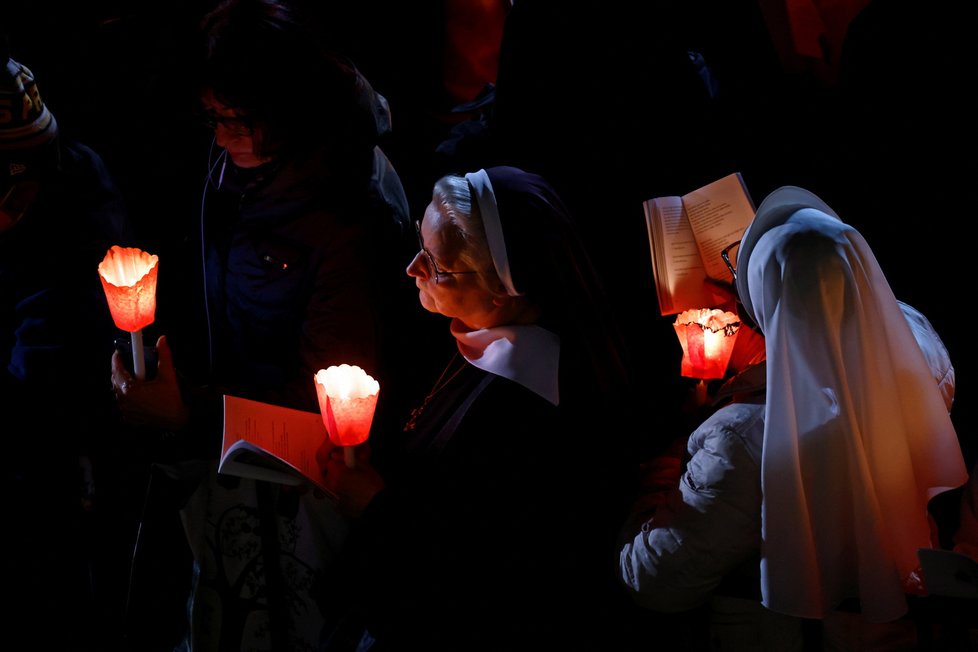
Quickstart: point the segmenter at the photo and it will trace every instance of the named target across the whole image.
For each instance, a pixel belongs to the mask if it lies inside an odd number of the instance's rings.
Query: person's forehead
[[[447,210],[440,202],[434,201],[429,204],[425,211],[424,217],[420,226],[425,247],[439,258],[455,258],[465,246],[465,241],[458,234],[456,228],[452,225],[451,218]]]
[[[437,238],[440,242],[443,238],[443,233],[449,222],[449,217],[445,208],[439,201],[433,201],[428,204],[425,210],[421,224],[422,233],[426,243],[430,240],[434,242]]]

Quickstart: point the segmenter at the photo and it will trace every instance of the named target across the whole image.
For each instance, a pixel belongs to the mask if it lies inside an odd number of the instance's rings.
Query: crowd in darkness
[[[491,156],[548,174],[569,199],[580,219],[591,223],[613,286],[635,313],[638,332],[663,327],[651,300],[651,276],[640,203],[650,196],[683,193],[736,169],[742,172],[755,201],[782,184],[812,188],[869,237],[896,291],[931,317],[956,360],[964,361],[968,324],[962,317],[958,278],[966,278],[964,239],[951,235],[968,211],[960,193],[974,178],[974,99],[969,86],[976,61],[965,32],[975,10],[946,0],[922,7],[907,0],[868,3],[850,22],[845,41],[825,53],[828,61],[787,60],[778,50],[788,28],[770,24],[755,2],[650,3],[648,7],[601,3],[570,9],[562,3],[529,3],[513,12],[503,37],[493,134],[474,132],[454,149],[455,160],[434,154],[436,146],[451,138],[450,128],[478,113],[451,113],[456,101],[444,86],[447,3],[325,3],[317,6],[339,51],[347,53],[391,104],[394,128],[385,147],[407,185],[413,212],[419,212],[432,180],[454,162]],[[125,193],[146,239],[165,249],[168,238],[196,217],[208,132],[199,125],[197,99],[186,85],[186,45],[207,2],[187,0],[167,3],[87,3],[55,8],[39,3],[5,3],[4,19],[15,54],[31,64],[60,123],[101,152]],[[704,101],[676,53],[701,53],[715,93]],[[970,424],[971,382],[961,373],[956,418]],[[255,80],[277,93],[272,80]]]
[[[969,190],[976,187],[975,71],[978,61],[973,47],[974,5],[952,1],[868,0],[848,22],[844,40],[826,46],[822,60],[790,59],[780,50],[787,27],[771,23],[763,2],[712,0],[642,3],[615,0],[585,3],[516,1],[503,22],[497,11],[486,32],[500,37],[491,95],[478,105],[454,111],[460,100],[445,87],[449,2],[409,3],[386,1],[315,3],[334,49],[348,56],[390,103],[393,129],[383,146],[405,184],[413,218],[422,216],[433,182],[442,174],[504,163],[536,172],[552,181],[587,234],[600,272],[622,311],[650,392],[684,392],[672,322],[657,312],[642,201],[654,196],[683,194],[731,172],[740,171],[755,202],[786,183],[813,190],[868,239],[897,297],[925,313],[945,342],[958,373],[953,418],[969,469],[978,457],[974,411],[975,395],[968,284],[973,248],[964,234],[973,211]],[[199,223],[211,132],[200,123],[199,99],[187,82],[188,44],[209,1],[56,3],[5,0],[0,20],[14,58],[30,66],[60,127],[100,153],[122,191],[144,248],[160,255],[162,270],[181,235]],[[272,80],[260,79],[268,93],[288,93]],[[148,327],[147,342],[166,330],[166,323]]]

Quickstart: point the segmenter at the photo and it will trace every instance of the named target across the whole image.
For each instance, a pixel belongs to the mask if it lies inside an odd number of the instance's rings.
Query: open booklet
[[[733,173],[682,196],[657,197],[644,201],[644,208],[651,248],[653,272],[661,315],[676,314],[688,309],[715,307],[717,299],[704,283],[707,277],[720,281],[732,282],[729,271],[721,257],[722,250],[740,239],[755,215],[755,207],[740,173]]]
[[[224,427],[222,452],[218,469],[220,473],[290,485],[298,485],[306,480],[335,500],[335,496],[326,488],[315,453],[329,437],[320,413],[297,410],[233,396],[224,395]]]

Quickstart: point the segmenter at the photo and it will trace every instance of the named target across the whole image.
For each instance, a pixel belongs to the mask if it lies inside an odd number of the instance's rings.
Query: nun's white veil
[[[967,473],[945,400],[901,306],[895,298],[869,246],[855,229],[841,221],[821,200],[800,188],[788,187],[776,191],[763,201],[738,253],[738,289],[744,304],[766,338],[767,395],[762,467],[762,600],[773,611],[809,618],[822,618],[846,598],[859,597],[864,618],[876,623],[896,619],[907,611],[903,582],[917,566],[917,548],[932,546],[926,504],[932,496],[966,482]]]

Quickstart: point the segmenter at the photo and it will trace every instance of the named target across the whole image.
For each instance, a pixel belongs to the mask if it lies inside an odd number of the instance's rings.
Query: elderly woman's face
[[[454,232],[441,206],[433,202],[429,204],[419,225],[420,249],[405,271],[414,278],[419,291],[419,300],[426,310],[459,319],[468,326],[475,329],[498,325],[498,308],[492,294],[479,283],[479,274],[474,270],[463,268],[463,263],[457,259],[462,242],[451,236]]]

